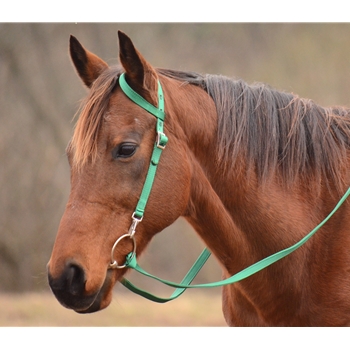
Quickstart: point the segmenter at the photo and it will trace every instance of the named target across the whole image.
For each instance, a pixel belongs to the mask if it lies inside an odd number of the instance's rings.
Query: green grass
[[[195,327],[206,326],[215,327],[226,326],[221,310],[221,296],[210,293],[189,291],[176,300],[163,304],[157,304],[130,293],[116,293],[110,306],[106,309],[93,314],[81,315],[62,307],[57,301],[52,294],[48,293],[10,294],[0,294],[1,311],[0,316],[0,326],[11,327],[113,327],[119,326],[124,327]]]

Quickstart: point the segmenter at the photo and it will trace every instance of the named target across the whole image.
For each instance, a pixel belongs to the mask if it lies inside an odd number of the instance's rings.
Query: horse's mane
[[[274,174],[279,174],[285,183],[290,183],[303,176],[311,177],[318,182],[328,180],[338,188],[342,188],[342,175],[340,169],[347,159],[346,151],[350,148],[350,125],[349,110],[341,107],[324,108],[309,100],[300,98],[296,95],[275,90],[263,84],[249,85],[243,81],[215,75],[207,75],[163,69],[158,69],[159,74],[201,87],[212,97],[217,108],[218,120],[218,161],[227,169],[227,164],[234,165],[238,155],[244,155],[247,160],[248,168],[255,170],[260,180],[264,181]],[[87,97],[83,103],[70,146],[74,151],[74,164],[82,165],[90,158],[96,158],[98,136],[111,94],[122,71],[118,66],[105,71],[93,84]]]
[[[342,191],[343,185],[343,172],[347,159],[347,151],[350,147],[350,110],[342,107],[324,108],[318,105],[311,100],[301,98],[296,95],[275,90],[264,84],[259,83],[250,85],[243,81],[216,75],[202,75],[194,73],[178,72],[170,70],[160,70],[164,75],[199,86],[205,90],[213,99],[216,106],[218,117],[218,157],[223,168],[234,168],[235,162],[239,155],[245,155],[248,165],[247,169],[254,169],[260,181],[265,181],[273,175],[279,175],[285,184],[290,184],[299,179],[308,179],[315,183],[327,182]]]

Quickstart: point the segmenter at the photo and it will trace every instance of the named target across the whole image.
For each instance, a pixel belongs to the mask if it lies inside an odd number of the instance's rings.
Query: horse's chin
[[[82,308],[76,309],[72,309],[78,313],[84,314],[89,313],[93,313],[104,309],[107,308],[110,304],[112,300],[113,293],[112,293],[115,282],[115,281],[112,276],[112,272],[113,271],[109,270],[103,285],[96,295],[92,303],[85,309],[80,309]]]
[[[110,305],[112,298],[112,292],[110,292],[106,294],[103,293],[103,289],[101,289],[101,291],[97,294],[96,298],[90,306],[86,309],[82,310],[81,309],[73,310],[81,314],[93,313],[102,310],[106,308]]]

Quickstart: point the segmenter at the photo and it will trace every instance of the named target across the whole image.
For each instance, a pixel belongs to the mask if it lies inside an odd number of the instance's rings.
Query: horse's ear
[[[92,84],[103,71],[108,67],[107,63],[94,54],[84,48],[80,43],[75,37],[71,35],[70,38],[70,54],[75,67],[80,77],[83,81],[86,86],[90,88]]]
[[[119,57],[122,65],[126,72],[126,78],[131,87],[142,95],[152,103],[157,104],[158,77],[154,68],[148,63],[134,46],[130,38],[124,33],[118,30],[119,44]]]

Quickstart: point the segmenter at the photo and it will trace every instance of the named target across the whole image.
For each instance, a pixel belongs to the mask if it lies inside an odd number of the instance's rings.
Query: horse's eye
[[[136,152],[137,146],[136,144],[130,143],[122,143],[113,149],[112,154],[112,155],[114,159],[121,158],[126,158],[130,157]]]

